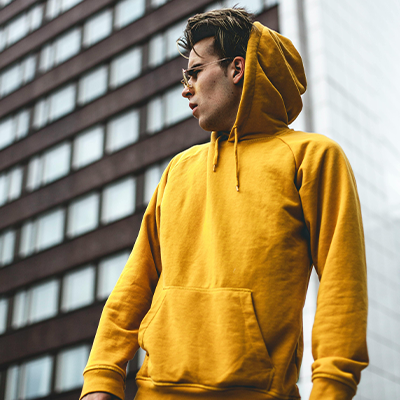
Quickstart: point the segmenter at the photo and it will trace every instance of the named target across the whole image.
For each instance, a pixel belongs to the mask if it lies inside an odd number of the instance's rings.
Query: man
[[[297,383],[302,357],[302,310],[312,266],[316,268],[320,281],[317,309],[313,331],[313,387],[310,400],[346,400],[354,397],[362,368],[367,367],[366,330],[367,309],[365,253],[360,209],[354,177],[347,159],[338,145],[322,135],[293,131],[287,127],[301,111],[306,82],[301,58],[289,40],[256,22],[242,9],[224,9],[194,16],[189,19],[181,44],[190,52],[188,69],[184,71],[184,95],[203,129],[212,131],[210,143],[194,147],[178,155],[170,162],[145,213],[139,235],[127,264],[105,307],[84,376],[85,382],[82,395],[90,399],[124,398],[125,367],[140,345],[147,353],[137,377],[137,399],[299,399]]]

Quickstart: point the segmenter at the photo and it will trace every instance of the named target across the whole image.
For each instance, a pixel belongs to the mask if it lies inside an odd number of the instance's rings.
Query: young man
[[[256,22],[243,9],[224,9],[194,16],[188,22],[182,44],[190,52],[188,69],[184,71],[184,95],[203,129],[212,131],[210,143],[194,147],[178,155],[170,162],[146,211],[138,238],[125,268],[105,307],[84,376],[85,382],[82,395],[90,399],[124,398],[125,366],[141,345],[147,355],[137,377],[137,399],[299,399],[297,383],[302,357],[302,312],[311,270],[314,265],[320,279],[317,309],[313,331],[313,378],[312,400],[346,400],[354,397],[362,369],[368,365],[366,342],[367,301],[365,253],[360,209],[354,177],[347,159],[336,143],[322,135],[293,131],[287,127],[301,111],[306,82],[301,58],[289,40]]]

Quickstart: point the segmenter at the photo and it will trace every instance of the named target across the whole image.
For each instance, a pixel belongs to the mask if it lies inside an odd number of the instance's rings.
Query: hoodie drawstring
[[[236,189],[238,193],[239,191],[239,164],[237,147],[238,145],[238,138],[237,129],[235,126],[235,135],[234,148],[235,164],[236,182]]]
[[[235,126],[235,133],[234,150],[235,164],[236,186],[236,191],[239,192],[239,170],[238,153],[237,149],[238,143],[238,138],[237,129]],[[218,164],[219,152],[219,141],[220,139],[223,135],[216,137],[214,148],[213,170],[213,172],[216,172],[217,164]]]
[[[215,142],[214,152],[213,169],[213,173],[214,171],[215,173],[218,162],[219,152],[219,141],[222,136],[218,136]]]

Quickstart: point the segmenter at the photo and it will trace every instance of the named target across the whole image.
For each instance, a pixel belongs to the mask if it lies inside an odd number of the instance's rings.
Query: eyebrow
[[[193,65],[189,68],[186,70],[191,70],[201,66],[204,64],[201,63],[197,63]]]

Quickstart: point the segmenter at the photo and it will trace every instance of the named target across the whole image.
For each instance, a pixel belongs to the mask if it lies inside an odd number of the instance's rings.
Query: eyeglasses
[[[217,63],[227,60],[233,60],[233,57],[228,57],[226,58],[220,59],[212,62],[197,66],[193,68],[187,69],[182,69],[183,77],[181,81],[182,85],[183,83],[184,88],[191,88],[194,86],[188,82],[191,78],[192,77],[196,77],[198,72],[206,67],[206,66]]]

